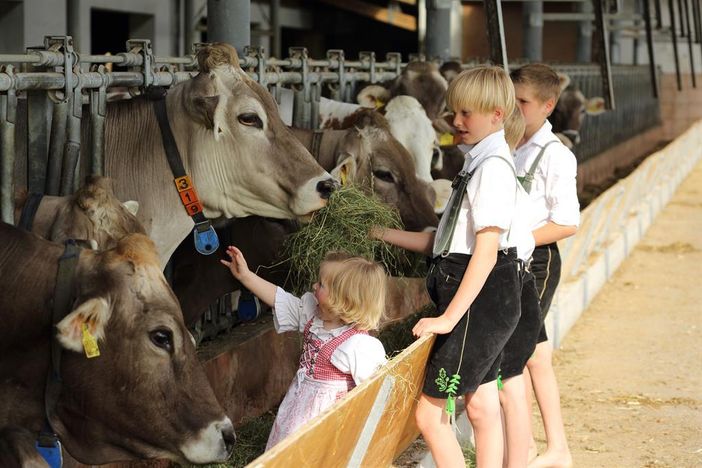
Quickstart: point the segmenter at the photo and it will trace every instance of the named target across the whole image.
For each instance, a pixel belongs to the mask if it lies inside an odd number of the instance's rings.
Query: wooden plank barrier
[[[408,447],[418,434],[413,415],[423,382],[426,362],[434,340],[433,335],[420,338],[393,359],[368,381],[354,389],[348,396],[308,423],[298,431],[252,462],[248,466],[254,468],[288,468],[292,466],[326,467],[389,467],[393,460]]]

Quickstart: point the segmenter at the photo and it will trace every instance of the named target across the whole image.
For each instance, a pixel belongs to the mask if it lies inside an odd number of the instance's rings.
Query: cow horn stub
[[[198,51],[197,58],[200,71],[207,73],[221,65],[225,65],[228,64],[234,66],[239,67],[239,61],[237,52],[235,48],[229,44],[218,42],[207,44]]]

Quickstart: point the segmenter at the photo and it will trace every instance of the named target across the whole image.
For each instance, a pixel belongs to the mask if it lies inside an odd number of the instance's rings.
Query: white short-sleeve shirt
[[[459,145],[460,150],[467,151],[468,171],[474,173],[467,186],[467,195],[463,201],[449,251],[455,253],[472,254],[475,244],[476,233],[487,227],[496,227],[502,230],[499,240],[499,249],[516,247],[520,258],[525,260],[531,257],[534,246],[534,240],[522,207],[526,201],[526,194],[515,178],[513,158],[504,137],[504,131],[500,130],[486,137],[474,146]],[[499,158],[487,158],[494,155]]]
[[[313,294],[308,292],[299,298],[278,287],[276,293],[273,311],[274,326],[278,333],[293,331],[303,332],[308,321],[313,320],[309,332],[324,342],[340,335],[352,327],[352,323],[330,330],[326,330],[323,325],[323,321],[317,316],[317,302]],[[331,363],[342,372],[350,374],[357,385],[372,375],[378,368],[386,363],[385,351],[381,342],[376,338],[366,334],[356,334],[344,341],[334,352],[331,357]]]
[[[550,222],[565,226],[578,226],[580,221],[580,210],[577,194],[576,180],[577,172],[577,161],[573,153],[553,134],[550,122],[546,121],[538,131],[524,144],[515,150],[514,156],[517,172],[519,176],[525,175],[531,167],[535,159],[545,144],[551,141],[556,141],[547,147],[535,171],[529,199],[530,223],[532,231]]]

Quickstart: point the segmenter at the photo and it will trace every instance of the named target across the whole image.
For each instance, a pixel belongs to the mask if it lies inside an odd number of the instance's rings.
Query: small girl
[[[244,286],[272,308],[276,332],[298,331],[304,334],[303,350],[299,363],[299,368],[279,408],[266,448],[270,448],[341,398],[350,390],[371,376],[386,360],[383,345],[378,339],[369,335],[368,331],[377,328],[385,307],[386,275],[381,266],[363,258],[337,252],[327,254],[320,266],[318,280],[313,286],[313,291],[298,298],[251,272],[240,250],[231,246],[226,251],[232,261],[220,260]]]

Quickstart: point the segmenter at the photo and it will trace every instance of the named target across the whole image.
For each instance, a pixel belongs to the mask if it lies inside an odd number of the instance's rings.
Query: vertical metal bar
[[[45,91],[27,91],[27,121],[28,125],[27,138],[27,190],[31,193],[43,193],[45,189],[47,170],[51,104]]]
[[[661,0],[654,0],[654,9],[656,17],[656,29],[659,30],[662,28],[663,24],[662,19]]]
[[[642,2],[645,27],[648,56],[649,68],[653,97],[658,99],[659,95],[658,86],[658,79],[655,59],[653,38],[651,21],[649,0],[643,0]]]
[[[60,195],[68,195],[74,192],[75,186],[76,172],[78,165],[80,154],[80,144],[81,118],[74,115],[73,113],[69,112],[67,123],[67,136],[64,148],[64,155],[61,173],[61,180]],[[75,94],[72,99],[81,99],[80,94]]]
[[[429,60],[437,58],[443,61],[450,59],[451,32],[451,0],[427,0],[426,7],[427,21],[426,44],[426,55]]]
[[[531,1],[522,3],[523,27],[523,56],[531,61],[542,61],[543,52],[543,2],[539,1]]]
[[[599,62],[603,88],[603,92],[605,101],[605,108],[612,111],[615,107],[614,95],[612,85],[611,67],[609,55],[609,50],[608,37],[606,25],[606,21],[604,15],[604,7],[603,0],[594,0],[593,5],[595,12],[595,19],[597,30],[598,62]]]
[[[97,90],[91,90],[90,95],[90,117],[91,139],[91,175],[104,175],[104,127],[106,111],[106,92],[104,86]]]
[[[280,22],[280,0],[270,0],[270,27],[272,32],[271,39],[271,56],[281,59],[282,49],[281,29]]]
[[[10,224],[14,224],[14,165],[16,152],[15,143],[15,129],[17,105],[16,95],[13,90],[9,90],[7,93],[0,95],[0,219],[5,222]]]
[[[682,1],[683,0],[677,0],[678,6],[679,21],[680,31],[680,37],[685,37],[687,34],[685,28],[685,23],[683,18],[684,12]]]
[[[194,0],[184,0],[185,3],[184,8],[184,53],[188,54],[192,53],[192,47],[194,42],[200,42],[195,40],[195,17]]]
[[[56,102],[53,107],[50,138],[49,145],[49,158],[45,193],[48,195],[57,196],[60,192],[60,181],[64,147],[66,138],[66,134],[68,111],[68,102]]]
[[[693,40],[691,31],[690,26],[690,14],[689,9],[688,0],[682,0],[684,3],[684,7],[685,23],[688,34],[687,35],[689,52],[690,68],[692,83],[693,88],[696,88],[696,78],[694,62],[694,53]]]
[[[671,36],[673,48],[674,56],[674,60],[676,73],[677,87],[680,92],[682,89],[682,84],[680,68],[676,34],[675,31],[675,15],[674,0],[668,0],[670,18],[671,26]]]
[[[504,27],[501,8],[501,0],[483,0],[485,10],[487,19],[488,33],[488,38],[490,53],[490,59],[495,65],[503,67],[509,73],[504,33]]]
[[[243,48],[251,44],[250,37],[250,0],[207,0],[208,41],[212,42],[216,41],[223,42],[233,45],[242,56],[243,54]]]
[[[694,41],[698,43],[700,42],[700,33],[699,14],[698,9],[699,5],[696,0],[691,0],[692,22],[694,29],[695,34]]]

